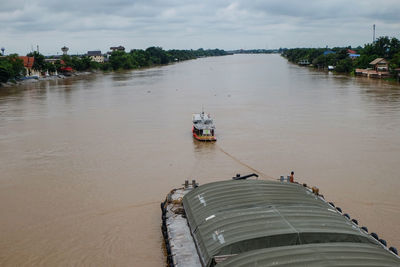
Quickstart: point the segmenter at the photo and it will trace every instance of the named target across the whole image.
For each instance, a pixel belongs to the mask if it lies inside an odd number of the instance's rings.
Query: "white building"
[[[91,60],[99,63],[104,63],[104,57],[101,53],[101,51],[88,51],[87,56],[91,58]]]

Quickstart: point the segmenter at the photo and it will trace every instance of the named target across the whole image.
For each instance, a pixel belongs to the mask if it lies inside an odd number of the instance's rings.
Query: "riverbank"
[[[320,48],[302,48],[284,49],[281,55],[289,61],[304,66],[313,66],[314,68],[332,70],[338,73],[353,73],[378,78],[398,78],[400,73],[400,43],[399,39],[386,37],[379,37],[374,43],[364,45],[364,47],[359,46],[353,49],[351,46],[346,47]]]
[[[353,72],[347,73],[337,72],[333,70],[322,69],[316,68],[315,67],[310,65],[308,66],[304,66],[291,62],[288,63],[304,68],[306,68],[310,71],[315,72],[319,72],[323,73],[330,74],[337,78],[347,77],[351,78],[360,79],[370,82],[379,82],[384,84],[393,85],[400,88],[400,81],[398,80],[394,77],[388,77],[382,78],[370,77],[362,75],[357,75]]]
[[[332,73],[336,75],[348,75],[354,77],[362,77],[370,79],[388,81],[386,82],[396,83],[400,85],[400,68],[393,69],[391,72],[387,71],[380,71],[374,70],[378,67],[376,65],[374,69],[369,68],[365,69],[350,69],[347,71],[338,71],[335,66],[331,66],[327,67],[306,63],[308,64],[303,64],[302,62],[298,62],[292,61],[283,55],[280,55],[284,58],[290,63],[298,66],[303,67],[314,70],[328,73]]]
[[[0,83],[0,88],[6,88],[18,86],[43,81],[48,81],[62,79],[67,79],[69,78],[81,76],[88,75],[99,72],[97,71],[85,71],[81,72],[75,72],[70,75],[67,76],[62,74],[56,75],[46,76],[48,77],[30,78],[21,80],[13,81],[15,82]]]
[[[52,56],[46,57],[38,52],[33,52],[24,57],[16,54],[0,57],[0,83],[4,82],[13,81],[8,85],[14,84],[14,81],[28,73],[51,73],[69,71],[74,73],[79,72],[102,70],[103,71],[131,70],[170,64],[172,63],[194,59],[205,57],[222,56],[232,54],[223,50],[217,49],[209,49],[205,50],[201,48],[196,50],[164,50],[160,47],[150,47],[145,50],[137,49],[133,49],[126,53],[124,49],[106,53],[108,55],[103,55],[104,61],[100,62],[94,61],[87,55],[64,55],[59,57]]]
[[[88,71],[76,71],[67,75],[62,74],[46,76],[47,77],[24,77],[24,79],[15,80],[4,83],[0,83],[0,88],[7,88],[25,85],[35,83],[42,81],[50,81],[66,79],[93,74],[102,73],[117,72],[121,70],[103,70],[95,69]],[[165,64],[157,64],[149,66],[145,66],[137,68],[122,69],[126,71],[133,70],[143,70],[150,69],[177,63],[190,60],[197,59],[196,57],[192,59],[188,59],[180,61],[173,62]]]

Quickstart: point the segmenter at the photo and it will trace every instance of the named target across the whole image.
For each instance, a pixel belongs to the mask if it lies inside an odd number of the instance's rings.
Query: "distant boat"
[[[209,114],[206,114],[203,112],[199,114],[193,114],[192,119],[193,123],[192,130],[193,136],[196,140],[203,141],[216,141],[215,132],[215,127],[212,119]]]
[[[328,70],[334,70],[335,68],[335,66],[329,65],[328,68]]]
[[[299,61],[298,64],[301,65],[310,65],[310,63],[307,59],[303,59]]]

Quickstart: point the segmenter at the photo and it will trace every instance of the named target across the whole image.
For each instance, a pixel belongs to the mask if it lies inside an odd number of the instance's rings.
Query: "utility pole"
[[[375,28],[376,28],[375,24],[373,24],[373,43],[375,43]]]

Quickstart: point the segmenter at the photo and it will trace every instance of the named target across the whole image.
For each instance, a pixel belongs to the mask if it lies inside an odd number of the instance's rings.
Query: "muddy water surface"
[[[332,201],[372,231],[376,232],[391,245],[400,247],[400,97],[400,87],[380,81],[321,73],[289,64],[278,55],[237,55],[233,56],[200,59],[163,67],[137,71],[93,75],[65,80],[41,82],[20,87],[0,90],[0,266],[163,266],[164,259],[160,229],[160,215],[159,204],[171,188],[179,186],[186,179],[196,179],[201,183],[230,178],[233,174],[257,171],[265,179],[277,178],[294,170],[297,181],[318,186],[327,199]],[[214,144],[198,143],[191,138],[191,114],[200,111],[202,107],[215,118],[218,141]]]

